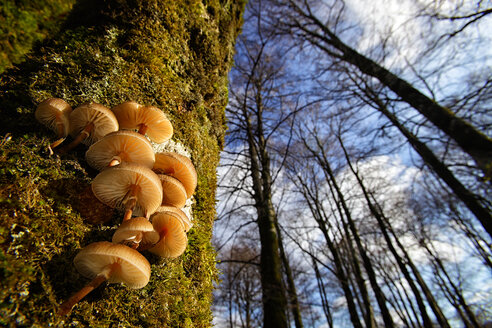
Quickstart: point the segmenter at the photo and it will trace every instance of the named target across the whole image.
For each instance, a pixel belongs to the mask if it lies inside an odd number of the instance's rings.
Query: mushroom
[[[143,217],[134,217],[122,223],[113,235],[112,240],[113,243],[121,243],[135,249],[140,245],[147,248],[152,246],[158,242],[160,237],[158,232],[155,231],[152,224],[149,220]]]
[[[184,226],[182,222],[174,216],[162,211],[161,213],[156,213],[151,216],[152,223],[155,230],[160,234],[160,240],[155,246],[149,249],[149,251],[159,256],[169,258],[174,258],[179,256],[184,253],[187,245],[187,236],[184,230]]]
[[[123,162],[130,162],[139,164],[152,169],[155,160],[155,156],[150,142],[142,135],[132,131],[117,131],[108,134],[100,140],[90,146],[86,153],[86,159],[89,165],[99,170],[105,169],[105,167],[117,165]]]
[[[108,168],[99,173],[94,179],[92,183],[92,189],[96,197],[102,202],[113,208],[125,209],[125,215],[123,221],[129,220],[133,213],[137,216],[142,216],[149,217],[162,203],[162,184],[158,176],[150,169],[140,165],[132,163],[122,163],[120,165]]]
[[[81,105],[74,109],[70,115],[71,135],[74,139],[62,152],[66,152],[74,148],[81,142],[87,145],[90,145],[99,140],[109,133],[112,132],[117,131],[119,127],[117,119],[111,110],[101,104],[90,102]]]
[[[165,175],[160,174],[158,176],[162,184],[163,193],[162,204],[160,205],[165,205],[172,206],[180,208],[184,207],[187,197],[186,191],[184,187],[180,181],[173,177]]]
[[[187,198],[191,197],[195,190],[197,183],[197,174],[194,166],[192,162],[188,157],[172,152],[163,152],[155,154],[155,161],[153,169],[156,173],[164,174],[172,176],[178,179],[182,183],[186,190]]]
[[[187,214],[180,209],[175,207],[169,206],[160,206],[156,211],[156,213],[165,213],[165,214],[174,216],[179,219],[182,223],[184,227],[184,232],[188,232],[193,225]]]
[[[72,111],[72,107],[65,101],[59,98],[49,98],[38,105],[35,112],[35,118],[41,123],[57,133],[58,140],[50,144],[49,149],[51,156],[53,153],[53,149],[62,143],[68,135],[70,130],[69,116]]]
[[[81,250],[76,256],[74,260],[74,264],[78,272],[83,276],[92,279],[89,283],[66,301],[60,305],[59,315],[65,315],[69,313],[75,304],[106,280],[110,283],[125,283],[129,288],[138,289],[144,287],[148,282],[150,278],[150,265],[146,258],[137,251],[121,244],[115,244],[104,241],[90,244]]]
[[[118,120],[119,124],[122,129],[138,129],[138,133],[145,135],[146,133],[151,140],[157,143],[162,143],[170,139],[173,133],[173,128],[171,123],[163,112],[158,108],[151,106],[144,106],[132,101],[128,101],[116,106],[112,109]]]

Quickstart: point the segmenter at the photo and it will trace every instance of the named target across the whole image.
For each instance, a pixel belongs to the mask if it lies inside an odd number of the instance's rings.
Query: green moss
[[[68,326],[114,327],[116,322],[126,327],[209,327],[211,320],[210,304],[213,279],[217,279],[214,251],[210,243],[215,210],[216,169],[225,131],[224,107],[227,101],[227,73],[232,63],[233,44],[241,23],[242,2],[224,4],[217,1],[81,1],[76,5],[63,30],[40,47],[14,71],[6,71],[0,83],[0,118],[5,124],[0,129],[0,137],[10,133],[13,139],[3,142],[0,151],[0,285],[0,325],[43,327],[50,325]],[[87,282],[73,268],[72,259],[80,248],[94,241],[109,240],[122,215],[116,212],[110,224],[99,226],[88,225],[79,211],[79,194],[85,190],[96,172],[87,167],[83,159],[84,147],[62,157],[47,155],[46,148],[54,135],[35,121],[33,113],[36,105],[47,97],[61,97],[74,106],[87,101],[96,101],[111,107],[128,99],[162,108],[170,118],[175,128],[174,138],[189,148],[199,177],[193,210],[195,225],[188,235],[189,245],[184,255],[177,259],[163,260],[145,253],[152,265],[151,281],[144,289],[131,290],[121,285],[103,285],[76,306],[68,318],[61,318],[55,314],[57,306]]]
[[[0,9],[0,73],[13,64],[20,63],[24,55],[30,51],[35,42],[42,40],[59,28],[64,17],[72,7],[75,0],[48,0],[26,1],[3,0]]]

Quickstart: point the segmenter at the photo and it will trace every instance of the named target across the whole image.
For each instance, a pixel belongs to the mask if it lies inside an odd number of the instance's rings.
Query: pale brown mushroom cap
[[[92,189],[96,197],[102,202],[113,208],[117,208],[124,209],[128,195],[133,187],[136,191],[136,204],[133,210],[133,214],[137,216],[143,216],[152,214],[162,203],[162,184],[158,176],[151,170],[143,166],[131,163],[123,163],[117,166],[108,168],[99,173],[92,182]]]
[[[156,211],[155,213],[164,213],[168,215],[171,215],[177,218],[182,222],[184,229],[185,232],[188,232],[193,225],[187,214],[180,209],[176,207],[168,206],[160,206]]]
[[[165,175],[158,175],[159,178],[162,184],[163,194],[162,205],[173,206],[179,208],[184,207],[187,197],[186,191],[184,187],[180,181],[173,177]]]
[[[62,99],[58,98],[50,98],[40,103],[37,107],[35,113],[35,118],[42,124],[46,126],[52,130],[58,133],[59,131],[58,125],[62,125],[63,135],[60,137],[64,137],[68,136],[70,129],[69,116],[72,111],[72,107],[68,103]]]
[[[93,123],[94,127],[90,132],[87,138],[82,141],[85,145],[90,145],[99,140],[109,133],[117,131],[119,127],[117,119],[111,110],[100,104],[91,102],[89,103],[85,103],[74,109],[70,116],[71,137],[75,137],[85,129],[88,124]]]
[[[148,127],[146,133],[151,140],[157,143],[162,143],[170,139],[173,134],[173,128],[171,123],[165,114],[159,109],[153,106],[144,106],[132,101],[128,102],[125,102],[112,108],[112,110],[117,118],[121,129],[138,129],[142,123]]]
[[[74,264],[78,272],[89,279],[93,278],[102,272],[108,265],[112,265],[118,263],[119,265],[112,273],[108,280],[109,283],[123,283],[129,287],[135,289],[144,287],[149,282],[151,270],[150,265],[146,258],[137,251],[121,244],[115,244],[105,241],[93,243],[85,247],[77,254],[74,260]]]
[[[122,242],[126,240],[131,241],[139,234],[142,233],[141,240],[135,242],[146,245],[147,244],[153,245],[157,243],[160,237],[158,232],[155,231],[152,224],[149,220],[143,217],[135,217],[131,219],[123,222],[118,228],[113,235],[112,240],[113,243],[118,243]]]
[[[111,109],[116,117],[119,123],[120,129],[138,129],[140,110],[143,106],[133,101],[127,101],[129,102],[124,102],[116,106]]]
[[[192,162],[188,157],[178,154],[174,152],[163,152],[155,154],[155,162],[153,168],[155,172],[172,176],[178,179],[182,183],[186,190],[187,198],[191,197],[193,194],[197,185],[197,174],[194,166]]]
[[[123,162],[129,162],[139,164],[152,169],[155,158],[154,152],[150,143],[144,136],[136,132],[123,130],[110,133],[90,146],[86,153],[86,159],[89,165],[99,170],[106,168],[113,159],[118,159],[120,163]]]
[[[149,251],[159,256],[169,258],[174,258],[179,256],[184,253],[188,242],[186,233],[184,231],[182,223],[176,217],[162,213],[155,213],[151,218],[155,230],[160,234],[161,238],[159,242],[152,248]]]

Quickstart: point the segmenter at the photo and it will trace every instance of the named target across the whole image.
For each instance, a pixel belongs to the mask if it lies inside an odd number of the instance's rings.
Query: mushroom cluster
[[[155,107],[141,105],[135,102],[125,102],[111,109],[93,102],[83,104],[72,111],[71,106],[61,99],[52,98],[41,103],[36,110],[35,115],[38,120],[58,133],[58,140],[50,145],[50,151],[62,143],[69,134],[73,137],[73,141],[59,151],[62,153],[71,150],[80,143],[90,145],[85,155],[88,164],[100,172],[91,183],[92,192],[98,200],[112,208],[123,210],[124,214],[120,225],[113,235],[111,242],[103,241],[90,244],[81,250],[74,259],[74,265],[80,274],[92,280],[60,306],[59,314],[66,315],[78,301],[105,281],[112,283],[122,282],[131,288],[143,288],[150,280],[150,263],[140,252],[147,250],[156,255],[167,258],[175,258],[184,253],[187,245],[187,233],[192,226],[192,222],[182,209],[195,190],[197,183],[196,170],[188,157],[172,152],[160,152],[155,154],[152,145],[146,137],[156,143],[164,143],[173,136],[173,127],[163,112]]]

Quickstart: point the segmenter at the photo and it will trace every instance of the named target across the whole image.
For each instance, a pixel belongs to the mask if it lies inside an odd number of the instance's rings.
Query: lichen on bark
[[[224,109],[227,101],[227,74],[231,66],[235,39],[240,29],[244,1],[191,1],[131,0],[90,1],[84,0],[77,3],[59,32],[39,46],[21,63],[3,73],[0,86],[0,144],[0,325],[39,327],[67,325],[101,327],[119,326],[130,327],[205,327],[211,325],[210,303],[213,280],[217,278],[214,251],[210,243],[215,210],[216,169],[225,131]],[[195,222],[189,234],[189,245],[184,255],[175,260],[165,260],[146,254],[152,265],[151,282],[143,289],[131,290],[121,285],[103,285],[76,306],[68,318],[56,316],[57,306],[88,281],[78,274],[71,263],[80,248],[94,241],[109,240],[121,218],[121,213],[116,213],[107,225],[91,225],[83,220],[79,194],[85,190],[96,173],[84,161],[84,146],[79,146],[73,154],[48,156],[46,148],[55,135],[34,120],[34,111],[37,104],[48,97],[61,97],[73,106],[92,100],[110,107],[128,100],[159,107],[165,111],[175,127],[174,139],[184,145],[190,152],[199,177],[193,209]]]

